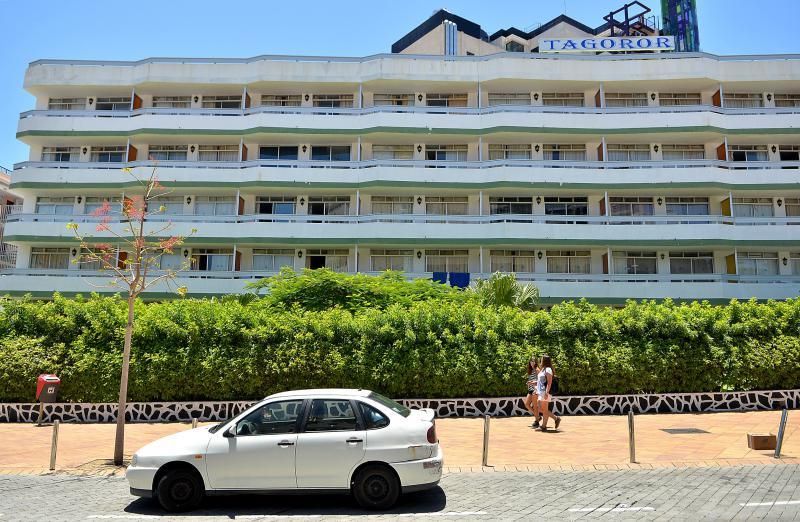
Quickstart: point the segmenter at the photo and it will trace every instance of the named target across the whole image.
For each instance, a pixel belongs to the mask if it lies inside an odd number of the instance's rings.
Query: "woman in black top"
[[[538,428],[540,424],[539,420],[541,417],[539,410],[537,390],[537,378],[539,371],[539,364],[535,357],[532,357],[527,364],[527,373],[526,380],[527,394],[524,399],[524,404],[526,408],[534,417],[534,421],[532,425],[534,429]]]

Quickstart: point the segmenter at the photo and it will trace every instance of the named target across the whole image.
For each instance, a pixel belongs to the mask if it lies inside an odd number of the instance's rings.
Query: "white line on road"
[[[767,507],[787,505],[800,505],[800,500],[792,500],[790,501],[784,501],[764,502],[760,502],[740,503],[739,505],[743,507]]]
[[[632,507],[626,506],[620,505],[622,506],[610,507],[582,508],[572,508],[567,511],[572,512],[592,512],[605,513],[612,512],[610,513],[621,512],[648,512],[655,511],[655,508],[651,507]]]

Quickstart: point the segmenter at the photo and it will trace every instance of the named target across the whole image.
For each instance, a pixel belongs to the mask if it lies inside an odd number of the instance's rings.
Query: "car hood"
[[[209,432],[209,427],[206,426],[175,433],[159,439],[146,445],[136,452],[140,457],[170,455],[205,454],[211,434]]]

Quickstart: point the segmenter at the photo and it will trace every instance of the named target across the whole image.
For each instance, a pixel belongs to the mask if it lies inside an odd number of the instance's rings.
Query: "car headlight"
[[[136,454],[134,454],[131,459],[130,464],[132,466],[136,466],[138,462],[138,455]]]

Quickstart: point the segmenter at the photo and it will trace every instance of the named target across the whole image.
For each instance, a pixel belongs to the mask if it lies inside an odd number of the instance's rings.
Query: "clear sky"
[[[15,139],[19,113],[33,108],[33,98],[21,88],[27,63],[40,58],[132,60],[155,56],[208,57],[248,57],[263,54],[296,54],[362,56],[390,51],[390,45],[441,7],[481,25],[489,33],[511,26],[529,30],[564,13],[590,26],[600,26],[604,15],[624,4],[624,0],[537,0],[500,2],[485,0],[392,0],[285,1],[263,0],[235,1],[183,0],[0,0],[2,39],[0,49],[0,129],[0,165],[8,167],[27,158],[27,147]],[[701,49],[709,53],[722,54],[800,53],[800,41],[797,37],[800,8],[799,0],[698,0]],[[643,0],[658,13],[661,0]]]

